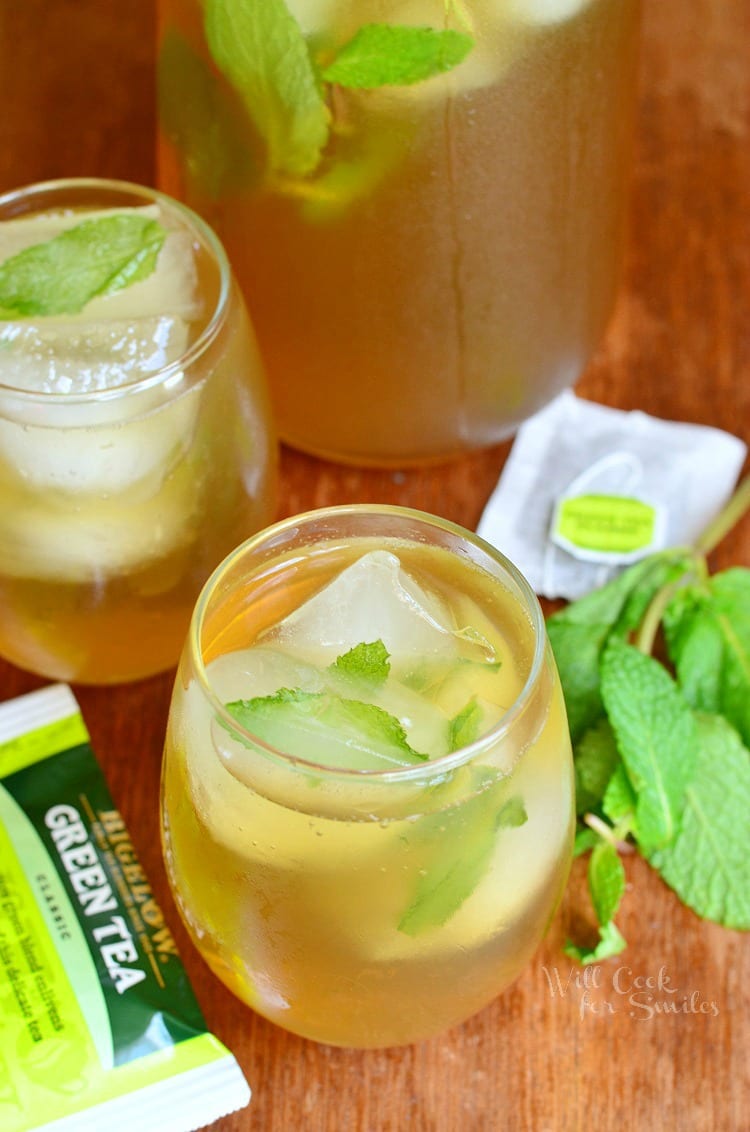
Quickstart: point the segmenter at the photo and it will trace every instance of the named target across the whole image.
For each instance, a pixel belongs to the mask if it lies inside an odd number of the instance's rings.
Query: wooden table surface
[[[577,862],[562,909],[536,959],[510,990],[466,1024],[435,1040],[404,1049],[358,1053],[322,1047],[287,1034],[241,1006],[206,969],[185,936],[168,892],[159,849],[157,807],[161,747],[172,677],[168,674],[130,687],[76,690],[100,760],[179,944],[210,1027],[237,1055],[255,1092],[250,1108],[215,1123],[215,1132],[402,1132],[565,1131],[583,1129],[750,1130],[750,950],[747,937],[702,922],[686,910],[640,859],[627,860],[628,891],[618,923],[630,944],[624,955],[597,967],[597,987],[587,991],[560,946],[571,922],[588,912],[582,863]],[[750,9],[747,0],[646,0],[630,244],[625,285],[606,339],[578,386],[580,394],[607,404],[722,427],[750,439]],[[0,190],[59,175],[104,175],[154,183],[153,0],[0,0]],[[509,450],[508,444],[443,467],[399,473],[344,469],[283,451],[280,516],[328,503],[365,500],[400,503],[439,513],[470,527],[475,525]],[[716,568],[750,561],[749,519],[713,555]],[[43,681],[0,662],[0,700],[37,688]],[[659,978],[677,993],[655,990],[652,1014],[631,997],[639,979]],[[681,1008],[676,1015],[657,1011],[667,1000]]]

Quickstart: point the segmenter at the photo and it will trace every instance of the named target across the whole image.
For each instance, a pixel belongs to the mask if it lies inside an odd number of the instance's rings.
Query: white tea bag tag
[[[555,503],[549,535],[555,544],[582,561],[599,563],[628,564],[664,546],[665,521],[663,508],[640,491],[643,479],[643,469],[640,459],[625,450],[601,458],[578,476]]]

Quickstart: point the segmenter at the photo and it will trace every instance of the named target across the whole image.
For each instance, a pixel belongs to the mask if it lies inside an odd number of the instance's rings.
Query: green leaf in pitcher
[[[300,177],[308,176],[316,169],[329,134],[330,115],[302,31],[283,0],[264,0],[247,4],[244,0],[207,0],[205,10],[206,37],[213,60],[241,98],[247,113],[264,141],[271,173]]]
[[[173,29],[164,38],[158,61],[158,84],[161,127],[166,137],[182,154],[191,189],[212,200],[217,200],[224,194],[253,184],[260,176],[260,158],[254,160],[247,137],[248,123],[239,107],[233,104],[234,94],[218,83],[209,66],[180,33]]]
[[[396,26],[384,24],[369,24],[360,28],[353,38],[340,49],[332,63],[322,69],[322,76],[325,81],[353,89],[371,90],[389,86],[413,85],[449,71],[464,60],[473,47],[473,39],[465,33],[449,29],[439,30],[428,27]]]

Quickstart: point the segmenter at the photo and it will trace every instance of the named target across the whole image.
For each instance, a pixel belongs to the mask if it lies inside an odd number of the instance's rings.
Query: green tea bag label
[[[0,1128],[8,1132],[75,1126],[76,1132],[124,1132],[136,1121],[140,1132],[160,1132],[165,1126],[186,1132],[248,1102],[250,1093],[235,1060],[207,1030],[171,936],[95,758],[76,702],[67,686],[57,685],[0,705],[0,1018]]]
[[[660,508],[642,499],[623,495],[591,493],[565,496],[556,504],[551,529],[552,542],[576,557],[587,561],[621,563],[630,562],[656,549],[661,545],[662,518]]]

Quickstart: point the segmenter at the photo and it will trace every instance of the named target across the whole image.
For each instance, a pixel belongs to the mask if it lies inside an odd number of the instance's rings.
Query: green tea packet
[[[131,1132],[190,1132],[248,1103],[251,1093],[235,1059],[207,1029],[171,936],[98,765],[77,702],[67,685],[53,685],[0,705],[0,1125],[4,1132],[44,1129],[56,1132]]]

